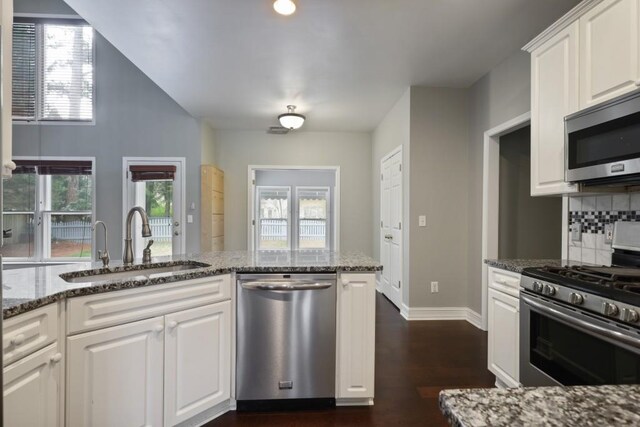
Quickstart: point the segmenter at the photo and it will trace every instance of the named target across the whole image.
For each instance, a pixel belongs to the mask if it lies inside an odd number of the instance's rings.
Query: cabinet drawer
[[[5,366],[42,348],[55,341],[57,337],[58,307],[58,303],[53,303],[35,310],[9,319],[4,322],[2,343],[3,351],[3,365]]]
[[[519,296],[519,289],[521,277],[520,274],[496,268],[489,268],[489,279],[488,281],[489,287],[506,293],[513,296]]]
[[[172,283],[114,292],[69,299],[67,303],[68,335],[158,316],[193,307],[205,305],[224,300],[230,299],[230,275],[221,275]]]

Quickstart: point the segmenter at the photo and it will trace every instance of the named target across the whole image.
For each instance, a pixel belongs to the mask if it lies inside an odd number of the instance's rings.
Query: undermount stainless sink
[[[149,279],[163,274],[180,272],[209,267],[209,264],[192,261],[182,261],[169,264],[171,265],[161,264],[136,265],[132,267],[117,267],[111,268],[106,271],[103,269],[90,270],[61,274],[60,277],[67,282],[72,283],[87,283],[109,281],[121,279],[122,280],[131,279],[137,277]]]

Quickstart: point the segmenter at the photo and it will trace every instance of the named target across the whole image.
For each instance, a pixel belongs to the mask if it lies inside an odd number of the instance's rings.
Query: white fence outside
[[[279,219],[262,219],[260,222],[260,235],[263,240],[275,240],[286,241],[288,232],[288,221]],[[303,219],[299,221],[300,223],[300,240],[316,240],[325,238],[326,234],[326,220],[318,219],[311,220],[309,219]]]
[[[83,221],[70,221],[68,222],[57,222],[51,224],[51,236],[52,240],[57,240],[81,242],[91,239],[91,223]],[[157,242],[170,242],[172,234],[171,217],[151,217],[149,220],[153,239]]]

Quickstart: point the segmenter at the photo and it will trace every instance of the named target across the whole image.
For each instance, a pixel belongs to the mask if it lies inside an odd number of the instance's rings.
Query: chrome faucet
[[[100,223],[104,228],[104,250],[98,250],[98,258],[102,261],[104,269],[109,266],[110,258],[108,250],[108,232],[106,223],[99,220],[94,223],[94,225],[91,230],[95,231]]]
[[[133,264],[134,258],[132,246],[132,234],[131,230],[133,217],[136,211],[139,213],[142,221],[142,237],[151,237],[152,233],[149,225],[147,213],[142,207],[136,206],[129,210],[126,220],[126,236],[124,240],[123,265],[129,265]]]

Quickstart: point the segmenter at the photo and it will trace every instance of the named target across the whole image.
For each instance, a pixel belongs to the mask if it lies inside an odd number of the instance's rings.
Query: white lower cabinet
[[[164,316],[154,318],[77,335],[67,338],[68,363],[67,406],[67,424],[71,427],[126,426],[163,426],[164,322]]]
[[[519,387],[519,299],[490,287],[488,291],[488,369],[495,374],[497,380],[508,387]]]
[[[337,302],[337,386],[336,394],[338,399],[372,399],[374,395],[375,349],[375,274],[342,274],[338,283]]]
[[[60,408],[61,372],[62,356],[58,348],[58,344],[54,343],[4,368],[3,373],[4,419],[4,425],[8,427],[52,427],[59,426],[60,416]]]
[[[230,360],[231,352],[231,302],[224,302],[171,314],[165,317],[166,326],[165,345],[165,362],[164,391],[165,425],[172,426],[184,421],[230,398],[231,376]]]

